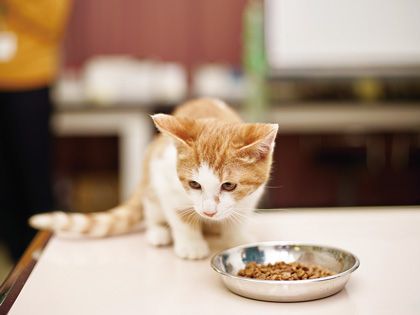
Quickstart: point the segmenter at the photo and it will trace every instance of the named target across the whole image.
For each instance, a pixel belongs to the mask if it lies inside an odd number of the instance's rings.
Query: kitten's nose
[[[205,211],[203,212],[206,216],[210,217],[213,217],[216,213],[216,211]]]

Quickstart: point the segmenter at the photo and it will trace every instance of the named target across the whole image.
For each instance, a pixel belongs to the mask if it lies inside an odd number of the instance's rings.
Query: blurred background
[[[279,123],[272,178],[261,206],[265,208],[407,205],[420,204],[420,3],[416,0],[268,0],[264,1],[224,0],[74,0],[69,6],[66,26],[61,43],[58,73],[50,91],[53,107],[51,122],[53,136],[52,155],[52,186],[55,208],[78,211],[100,211],[114,206],[129,195],[140,176],[140,163],[146,145],[155,132],[148,115],[157,112],[170,113],[176,105],[192,97],[209,96],[222,99],[236,108],[247,120]],[[5,271],[10,263],[5,252],[3,262]]]

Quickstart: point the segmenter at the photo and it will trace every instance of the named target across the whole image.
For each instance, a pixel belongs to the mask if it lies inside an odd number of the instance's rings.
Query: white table
[[[198,314],[202,315],[239,314],[420,314],[420,271],[420,206],[414,207],[317,209],[282,210],[270,213],[256,214],[250,229],[262,240],[295,240],[336,246],[349,250],[359,257],[362,265],[352,276],[345,289],[336,295],[320,300],[301,303],[278,303],[255,301],[238,296],[225,289],[217,275],[209,266],[209,259],[201,261],[186,261],[176,258],[171,247],[158,249],[148,246],[143,232],[109,239],[74,241],[51,238],[10,311],[10,315],[47,314]],[[214,251],[221,248],[216,239],[212,243]]]

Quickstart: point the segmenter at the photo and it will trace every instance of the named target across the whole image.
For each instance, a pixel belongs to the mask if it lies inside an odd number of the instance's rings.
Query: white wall
[[[267,52],[270,66],[277,69],[305,68],[370,67],[420,65],[420,0],[266,0]]]

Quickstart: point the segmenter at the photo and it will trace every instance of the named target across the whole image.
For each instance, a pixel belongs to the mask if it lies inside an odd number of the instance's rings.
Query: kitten
[[[100,237],[128,232],[144,217],[147,229],[147,240],[155,246],[167,245],[173,242],[175,251],[178,256],[187,259],[202,259],[209,255],[209,247],[203,236],[202,228],[212,222],[221,227],[221,235],[229,245],[236,245],[247,241],[248,235],[241,223],[242,219],[254,209],[262,194],[270,173],[274,143],[278,128],[278,124],[243,123],[237,114],[222,101],[210,99],[198,99],[186,103],[178,108],[173,115],[157,114],[152,116],[154,123],[161,133],[149,146],[143,166],[142,179],[132,198],[122,205],[105,212],[88,214],[55,212],[37,215],[30,218],[30,226],[41,229],[49,229],[61,235]],[[224,224],[228,222],[236,224]]]

